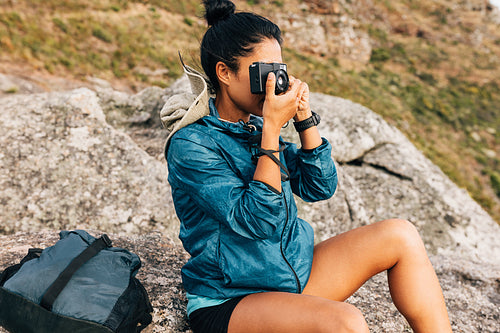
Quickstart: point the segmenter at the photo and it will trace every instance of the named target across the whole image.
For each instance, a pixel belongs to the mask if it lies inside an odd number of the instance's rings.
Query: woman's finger
[[[275,95],[275,80],[276,80],[275,76],[273,72],[270,72],[267,77],[266,84],[266,99]]]

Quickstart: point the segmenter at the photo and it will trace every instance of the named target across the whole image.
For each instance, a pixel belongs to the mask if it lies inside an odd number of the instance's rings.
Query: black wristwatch
[[[301,132],[313,126],[317,126],[320,122],[320,118],[321,119],[319,115],[313,111],[312,112],[312,116],[304,120],[296,122],[293,123],[295,128],[297,132]]]

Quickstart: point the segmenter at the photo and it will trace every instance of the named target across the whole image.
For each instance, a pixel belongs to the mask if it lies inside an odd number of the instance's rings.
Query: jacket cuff
[[[327,149],[331,151],[331,146],[327,139],[326,140],[323,136],[322,139],[322,144],[317,147],[313,149],[302,149],[301,147],[299,154],[303,157],[307,158],[310,157],[314,157],[320,154]]]
[[[278,195],[281,195],[281,192],[272,186],[268,184],[261,181],[254,181],[260,183],[267,187],[269,190]]]

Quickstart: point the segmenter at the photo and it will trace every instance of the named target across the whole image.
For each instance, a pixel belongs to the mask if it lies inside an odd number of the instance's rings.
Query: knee
[[[360,310],[353,306],[345,302],[344,305],[340,311],[338,308],[333,309],[329,314],[329,319],[323,323],[327,324],[319,331],[327,333],[365,333],[369,332],[368,326],[364,317]]]
[[[406,220],[400,219],[391,219],[380,222],[383,229],[390,241],[402,249],[415,248],[423,249],[423,243],[418,231],[414,225],[410,222]]]
[[[364,333],[369,332],[368,326],[364,317],[360,310],[353,306],[350,306],[350,309],[347,311],[345,319],[341,332],[352,333]]]

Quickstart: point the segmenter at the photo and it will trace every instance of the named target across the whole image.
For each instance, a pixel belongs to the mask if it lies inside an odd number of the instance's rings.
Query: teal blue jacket
[[[248,124],[221,121],[211,99],[210,103],[210,114],[176,132],[171,138],[167,154],[168,176],[177,215],[181,223],[180,238],[191,257],[182,270],[183,285],[188,293],[212,298],[230,298],[264,291],[280,291],[300,293],[308,280],[312,263],[314,241],[312,227],[298,216],[293,194],[309,202],[327,199],[334,194],[337,184],[337,173],[331,154],[331,145],[324,138],[322,145],[312,151],[303,151],[294,144],[281,142],[286,147],[280,154],[280,159],[290,173],[290,179],[282,182],[281,193],[267,184],[253,180],[256,164],[258,139],[262,129],[262,118],[252,116]]]

